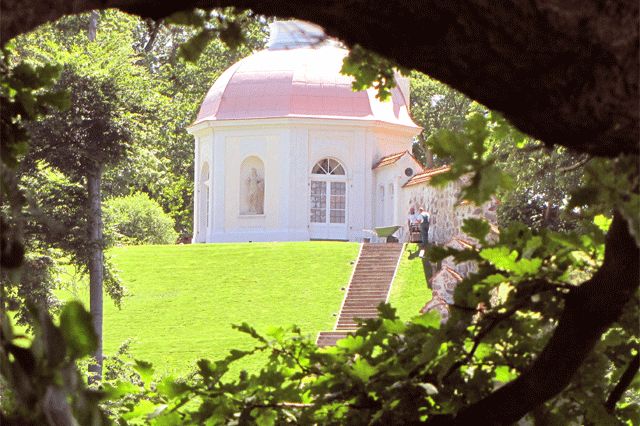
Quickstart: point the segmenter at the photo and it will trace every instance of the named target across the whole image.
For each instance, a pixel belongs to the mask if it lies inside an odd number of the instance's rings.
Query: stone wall
[[[462,179],[440,188],[432,186],[427,182],[409,186],[404,188],[405,204],[407,211],[411,207],[418,208],[424,206],[430,215],[429,243],[461,250],[480,245],[477,240],[464,233],[461,228],[466,218],[478,218],[487,220],[492,226],[490,238],[496,238],[497,232],[495,225],[497,218],[496,214],[497,200],[493,199],[480,207],[465,201],[459,201],[460,188],[467,183]],[[448,319],[450,306],[455,302],[453,297],[456,285],[471,273],[477,271],[477,265],[473,262],[455,263],[453,257],[447,257],[434,270],[434,274],[429,280],[429,286],[432,290],[432,297],[421,310],[422,313],[436,309],[440,314],[443,322]]]

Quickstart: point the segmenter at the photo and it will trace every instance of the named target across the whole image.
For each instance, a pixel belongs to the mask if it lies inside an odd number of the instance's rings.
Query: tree
[[[31,125],[30,130],[33,139],[38,141],[31,146],[31,159],[45,160],[54,167],[62,171],[74,181],[86,184],[86,227],[82,230],[87,233],[69,242],[68,247],[84,267],[89,271],[90,283],[90,309],[93,316],[93,323],[98,340],[95,356],[97,365],[89,367],[96,377],[100,379],[102,368],[102,324],[104,265],[101,204],[102,200],[100,192],[102,175],[105,165],[115,163],[124,155],[129,134],[119,123],[116,103],[118,98],[113,83],[108,80],[99,81],[79,75],[71,69],[64,71],[59,81],[59,86],[69,89],[71,96],[71,105],[68,111],[51,111],[46,118]]]
[[[174,244],[178,236],[174,229],[174,220],[164,212],[159,204],[143,193],[139,193],[124,197],[109,198],[104,204],[105,230],[117,243],[124,244]]]
[[[584,3],[578,8],[560,1],[518,2],[500,5],[484,0],[444,4],[434,1],[419,4],[405,0],[367,1],[310,5],[293,0],[278,0],[269,2],[228,0],[217,5],[250,8],[256,13],[309,20],[325,27],[330,35],[338,37],[349,45],[359,44],[381,54],[406,68],[419,70],[457,89],[491,109],[501,112],[520,130],[548,144],[557,144],[598,155],[613,156],[620,152],[637,153],[638,109],[638,5],[631,0],[605,7],[595,0]],[[157,19],[195,7],[207,7],[208,3],[198,0],[152,4],[141,0],[104,2],[92,1],[77,5],[57,0],[45,12],[22,0],[3,0],[2,42],[64,15],[95,9],[116,8],[139,16]],[[394,34],[394,42],[389,42],[388,34]],[[372,18],[364,23],[360,18],[364,16]]]
[[[446,129],[453,131],[461,131],[472,101],[461,93],[418,72],[412,72],[410,76],[411,80],[411,115],[415,122],[424,128],[413,148],[413,155],[427,167],[435,166],[433,156],[427,144],[427,140],[439,130]],[[439,159],[440,166],[447,159]]]
[[[564,2],[519,2],[501,5],[479,0],[457,5],[432,2],[417,4],[404,1],[337,3],[332,8],[324,4],[300,6],[297,1],[235,2],[224,3],[253,7],[256,12],[295,16],[319,23],[349,44],[359,44],[395,60],[403,66],[424,71],[503,114],[521,130],[549,145],[557,144],[597,156],[613,158],[623,154],[638,155],[638,4],[630,2],[607,6],[595,1],[581,4],[579,11]],[[459,410],[456,420],[488,418],[498,423],[512,422],[564,389],[601,336],[620,316],[624,306],[637,290],[639,274],[638,248],[633,236],[637,234],[637,161],[628,157],[600,163],[597,167],[608,181],[599,183],[611,193],[596,191],[596,195],[616,210],[605,244],[604,260],[598,271],[569,294],[553,334],[538,356],[517,379]],[[3,39],[72,10],[72,5],[61,3],[44,13],[30,8],[17,19],[15,15],[3,15]],[[164,3],[162,7],[133,1],[125,4],[113,3],[126,11],[157,18],[198,3]],[[495,166],[474,156],[468,165],[457,169],[462,172],[482,168],[475,186],[495,181],[499,174]],[[388,34],[393,34],[406,43],[400,45],[388,43]],[[21,10],[9,6],[3,10]],[[548,371],[559,372],[553,378]],[[89,2],[85,7],[98,7]]]

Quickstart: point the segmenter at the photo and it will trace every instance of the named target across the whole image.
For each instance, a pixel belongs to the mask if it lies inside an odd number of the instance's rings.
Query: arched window
[[[323,175],[345,175],[345,171],[342,165],[336,160],[329,158],[325,158],[316,163],[312,170],[312,174]]]
[[[309,206],[310,238],[315,239],[346,239],[347,227],[347,182],[345,169],[339,161],[331,158],[324,158],[316,163],[311,171],[309,187]]]

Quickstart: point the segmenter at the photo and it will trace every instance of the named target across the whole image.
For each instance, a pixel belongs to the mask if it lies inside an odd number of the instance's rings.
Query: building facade
[[[332,240],[360,241],[371,236],[370,230],[377,227],[405,224],[408,207],[426,206],[436,223],[441,222],[443,227],[431,226],[430,231],[439,240],[447,240],[446,225],[454,220],[455,191],[453,187],[442,190],[429,187],[429,177],[446,169],[424,170],[410,153],[414,138],[421,130],[409,116],[409,81],[400,75],[396,76],[397,85],[391,92],[391,100],[380,101],[374,88],[354,93],[351,78],[340,73],[347,51],[325,37],[317,27],[296,21],[274,23],[268,47],[234,64],[217,79],[206,96],[195,122],[187,129],[195,138],[195,194],[193,243],[222,242]]]

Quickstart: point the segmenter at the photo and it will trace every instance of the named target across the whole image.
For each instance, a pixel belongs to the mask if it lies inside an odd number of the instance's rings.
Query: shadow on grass
[[[425,247],[425,256],[421,258],[419,256],[422,246],[418,244],[415,244],[415,249],[412,253],[411,249],[408,249],[409,253],[408,259],[412,260],[416,259],[420,259],[422,262],[426,286],[430,289],[429,283],[429,279],[432,277],[434,268],[432,263],[428,261],[426,254],[426,250],[427,252],[431,246],[429,243]]]

